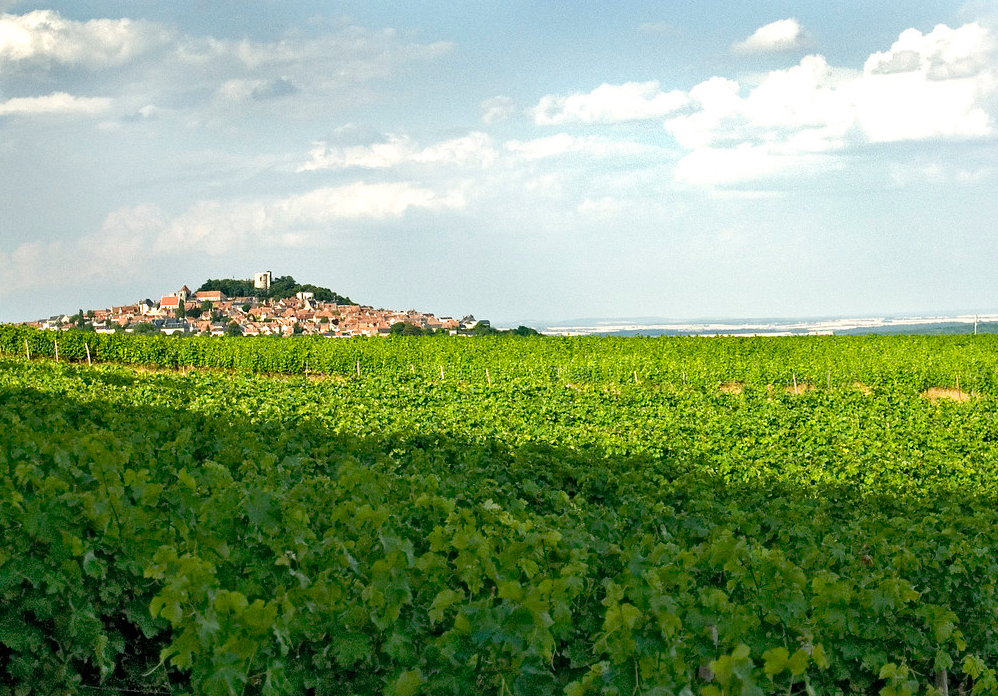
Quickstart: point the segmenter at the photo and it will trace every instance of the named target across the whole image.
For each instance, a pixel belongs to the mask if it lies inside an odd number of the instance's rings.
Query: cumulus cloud
[[[810,44],[810,40],[806,32],[796,19],[790,18],[770,23],[757,29],[754,33],[743,41],[733,44],[732,49],[738,54],[759,54],[791,52],[805,48]]]
[[[589,93],[564,96],[550,95],[543,97],[532,111],[535,123],[539,125],[557,125],[569,122],[591,123],[632,121],[660,117],[677,111],[687,104],[687,96],[678,90],[663,93],[657,80],[643,83],[632,82],[619,85],[603,84]]]
[[[495,161],[496,153],[492,140],[486,133],[472,132],[466,136],[441,142],[425,147],[419,147],[406,135],[388,135],[386,142],[343,148],[330,147],[326,142],[318,142],[313,145],[309,161],[298,167],[299,172],[329,169],[344,169],[353,167],[372,169],[380,169],[396,167],[406,163],[437,164],[448,164],[475,167],[487,167]]]
[[[38,115],[67,114],[96,115],[110,109],[112,101],[108,98],[78,97],[62,92],[57,92],[46,96],[13,98],[0,103],[0,116],[19,115],[23,116]]]
[[[890,74],[920,72],[929,80],[945,80],[969,78],[994,69],[995,39],[983,25],[973,22],[955,29],[939,24],[929,33],[924,35],[916,29],[909,29],[903,32],[888,51],[875,53],[866,60],[865,69],[868,74]]]
[[[842,164],[832,156],[848,147],[874,143],[979,138],[993,134],[992,120],[984,105],[996,93],[995,50],[988,36],[979,26],[969,25],[956,30],[940,26],[927,35],[909,29],[889,51],[871,56],[862,71],[835,70],[820,56],[807,56],[795,67],[771,72],[746,93],[737,82],[716,77],[693,88],[689,94],[693,109],[668,120],[665,127],[688,152],[677,169],[677,177],[690,182],[728,184],[736,181],[757,180],[789,173],[819,172]]]
[[[172,43],[176,38],[172,31],[153,22],[124,19],[98,19],[82,22],[65,19],[59,13],[49,10],[37,10],[21,15],[0,15],[0,67],[8,68],[27,65],[48,66],[55,64],[93,68],[104,68],[129,62],[144,54]]]

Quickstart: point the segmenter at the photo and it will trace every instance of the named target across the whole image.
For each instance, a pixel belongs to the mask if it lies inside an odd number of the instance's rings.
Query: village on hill
[[[275,336],[314,335],[330,337],[409,335],[479,333],[492,330],[487,320],[480,322],[470,315],[460,320],[411,310],[405,311],[378,309],[354,303],[322,288],[300,291],[289,297],[267,297],[275,280],[271,271],[255,274],[252,284],[253,295],[229,297],[221,290],[191,290],[185,285],[177,291],[161,297],[158,302],[146,298],[133,304],[80,312],[76,315],[58,315],[28,324],[42,329],[63,330],[83,328],[100,333],[119,332],[176,335],[212,335]],[[333,300],[317,299],[316,294],[332,296]]]

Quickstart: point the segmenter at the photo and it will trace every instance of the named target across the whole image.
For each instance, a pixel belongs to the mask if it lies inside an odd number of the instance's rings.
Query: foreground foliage
[[[214,372],[173,373],[0,358],[0,694],[96,692],[390,694],[617,694],[936,693],[942,689],[995,694],[998,520],[995,465],[998,448],[993,340],[959,339],[659,340],[307,341],[308,358],[342,366],[341,376],[313,378]],[[919,395],[927,386],[955,386],[975,392],[966,402],[932,401]],[[208,345],[219,354],[263,355],[256,346],[291,343],[220,341]],[[173,345],[167,340],[121,346]]]

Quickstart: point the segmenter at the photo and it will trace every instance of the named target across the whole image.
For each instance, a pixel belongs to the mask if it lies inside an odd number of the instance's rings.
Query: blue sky
[[[375,306],[487,317],[498,323],[596,317],[778,317],[998,311],[996,208],[998,103],[998,5],[989,2],[693,3],[629,2],[439,2],[378,3],[256,0],[0,2],[0,320],[16,321],[154,297],[214,277],[249,277],[260,269],[293,275]]]

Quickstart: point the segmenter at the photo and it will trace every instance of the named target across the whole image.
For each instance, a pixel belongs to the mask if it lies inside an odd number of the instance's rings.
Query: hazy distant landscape
[[[983,315],[970,315],[918,317],[914,316],[863,318],[832,318],[805,320],[774,319],[736,320],[675,321],[657,318],[578,320],[550,324],[534,323],[543,334],[554,335],[661,336],[754,336],[844,335],[939,334],[998,333],[998,314]]]

